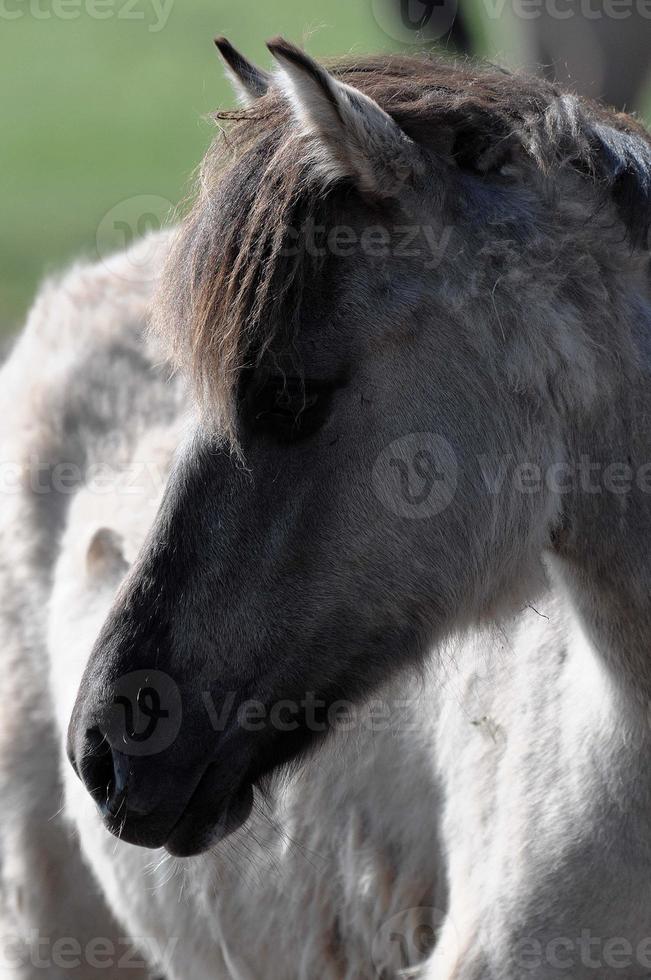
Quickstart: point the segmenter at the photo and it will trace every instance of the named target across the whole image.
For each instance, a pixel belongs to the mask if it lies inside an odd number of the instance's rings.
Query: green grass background
[[[40,278],[80,254],[97,255],[97,233],[104,215],[120,202],[141,195],[156,195],[176,203],[188,192],[188,179],[212,133],[204,117],[211,109],[233,102],[211,40],[216,33],[225,33],[252,58],[267,63],[264,40],[280,32],[299,42],[309,36],[310,51],[318,56],[399,48],[376,24],[369,0],[173,0],[166,26],[156,32],[151,0],[138,0],[132,10],[146,15],[142,21],[113,15],[126,0],[103,0],[112,16],[99,20],[84,10],[85,0],[4,0],[0,27],[0,334],[20,324]],[[481,49],[481,30],[476,26],[476,38]]]

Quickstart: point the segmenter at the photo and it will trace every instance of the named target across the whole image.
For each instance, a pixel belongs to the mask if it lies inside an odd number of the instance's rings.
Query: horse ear
[[[240,101],[246,106],[250,105],[266,93],[270,85],[271,77],[267,72],[256,67],[235,49],[225,37],[216,37],[214,42],[226,65],[227,74]]]
[[[126,574],[129,567],[124,555],[121,536],[107,528],[100,528],[94,534],[89,544],[86,556],[86,569],[89,576],[94,579],[104,579]]]
[[[592,123],[588,133],[591,142],[596,151],[598,176],[609,186],[621,217],[626,226],[634,246],[650,248],[649,233],[651,226],[651,146],[647,136],[633,130],[621,130],[602,122]]]
[[[404,183],[423,170],[418,147],[375,101],[358,90],[341,82],[301,50],[280,37],[269,42],[267,46],[281,68],[279,81],[291,104],[295,115],[304,132],[314,137],[318,145],[318,161],[327,180],[353,179],[361,191],[375,196],[388,197],[396,196]]]

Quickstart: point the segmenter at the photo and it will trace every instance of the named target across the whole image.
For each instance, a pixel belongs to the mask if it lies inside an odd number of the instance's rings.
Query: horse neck
[[[562,502],[565,523],[556,543],[558,566],[571,599],[597,657],[604,664],[619,698],[627,704],[628,720],[648,736],[651,725],[651,303],[637,303],[634,330],[635,361],[624,365],[613,351],[612,370],[618,373],[619,383],[610,386],[609,404],[583,418],[569,439],[568,456],[575,486]]]

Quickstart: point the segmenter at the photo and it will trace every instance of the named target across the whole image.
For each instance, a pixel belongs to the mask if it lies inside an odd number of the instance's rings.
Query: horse
[[[278,66],[274,76],[256,69],[220,38],[219,45],[246,103],[204,161],[197,200],[170,250],[158,299],[157,327],[194,386],[198,415],[173,468],[157,518],[112,607],[88,662],[70,722],[67,752],[110,832],[125,842],[192,860],[242,833],[279,773],[328,751],[327,730],[337,703],[358,703],[453,642],[460,663],[494,660],[502,631],[519,683],[503,684],[509,712],[492,686],[486,710],[458,733],[450,718],[440,763],[449,792],[444,805],[443,842],[450,893],[437,951],[425,975],[469,978],[594,975],[594,965],[559,960],[558,949],[595,922],[601,935],[642,943],[648,875],[644,765],[648,735],[646,410],[650,320],[648,249],[651,147],[642,126],[549,85],[484,67],[393,56],[323,67],[280,38],[269,45]],[[574,688],[560,699],[555,675],[535,673],[545,657]],[[614,975],[642,975],[643,955],[622,967],[621,948]],[[525,792],[533,784],[546,832],[534,840],[538,823]],[[468,734],[469,726],[487,734],[492,762]],[[242,725],[237,709],[255,703],[257,725]],[[547,771],[560,778],[546,810]],[[577,804],[575,826],[563,804],[563,791]],[[576,694],[584,680],[594,701]],[[463,684],[478,686],[472,667]],[[221,707],[224,725],[210,724]]]
[[[90,651],[115,595],[146,538],[185,425],[185,385],[170,376],[163,352],[145,328],[152,283],[169,245],[169,234],[160,232],[104,264],[76,266],[60,280],[46,283],[3,375],[5,418],[2,459],[20,467],[20,479],[13,488],[3,482],[3,604],[0,611],[3,711],[0,762],[0,936],[2,980],[62,979],[128,975],[149,980],[162,974],[169,980],[248,977],[288,978],[392,976],[425,960],[441,922],[447,885],[433,816],[440,812],[439,779],[431,746],[434,736],[427,687],[419,678],[385,688],[377,720],[370,714],[344,726],[318,760],[277,784],[244,832],[183,867],[163,851],[155,853],[114,840],[68,762],[65,751],[68,722]]]
[[[633,120],[578,99],[545,82],[448,62],[392,57],[340,64],[331,71],[279,38],[268,45],[279,67],[271,80],[221,41],[219,45],[250,99],[204,160],[197,199],[170,254],[158,306],[157,327],[193,381],[202,417],[171,479],[152,533],[99,637],[70,724],[69,757],[104,813],[107,827],[129,842],[183,856],[199,853],[245,823],[269,775],[318,747],[321,728],[305,705],[319,703],[318,721],[339,698],[360,699],[452,636],[503,619],[547,590],[546,558],[557,572],[553,591],[577,613],[637,740],[646,732],[648,591],[646,544],[649,511],[645,486],[649,292],[648,245],[651,154],[648,134]],[[147,757],[130,752],[131,731],[115,712],[114,697],[138,699],[121,678],[156,668],[172,678],[182,707],[183,728],[172,744]],[[252,734],[233,720],[216,734],[205,717],[204,696],[222,706],[234,692],[237,705],[254,698],[268,721]],[[610,485],[633,472],[625,492],[593,492],[579,471],[584,461]],[[275,726],[270,719],[275,704],[287,705],[292,725]],[[489,479],[514,461],[517,479]],[[570,906],[587,915],[585,892]],[[411,231],[411,254],[405,256],[404,228]]]
[[[280,74],[209,151],[200,176],[199,196],[170,253],[160,300],[157,324],[192,375],[202,415],[172,476],[151,535],[98,639],[70,722],[70,760],[122,839],[182,856],[198,853],[249,818],[254,786],[319,743],[317,726],[307,720],[306,694],[313,693],[319,719],[338,698],[359,699],[453,634],[498,617],[543,588],[542,554],[557,557],[564,583],[634,707],[645,704],[644,583],[646,496],[635,481],[626,497],[567,491],[561,475],[585,454],[598,471],[620,453],[636,467],[645,461],[645,332],[648,316],[649,138],[636,122],[558,92],[554,86],[494,71],[396,56],[341,66],[332,74],[287,42],[270,42]],[[117,744],[134,748],[113,701],[124,675],[153,668],[170,675],[181,699],[183,725],[172,746],[124,762]],[[265,707],[267,723],[245,733],[233,718],[217,738],[204,717],[205,693],[217,704],[254,698]],[[514,479],[490,494],[485,469],[506,459],[546,476],[522,490]],[[400,497],[413,454],[425,481],[435,469],[436,501]],[[279,701],[292,703],[289,732],[269,723],[270,708]],[[404,225],[421,232],[404,258]],[[426,244],[449,233],[434,262]]]

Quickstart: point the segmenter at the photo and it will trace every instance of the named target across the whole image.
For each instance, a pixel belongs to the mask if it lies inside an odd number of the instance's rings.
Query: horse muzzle
[[[244,732],[234,727],[215,733],[199,692],[180,689],[168,676],[156,671],[138,671],[123,678],[110,694],[92,698],[88,691],[80,691],[68,731],[68,758],[96,804],[107,829],[124,842],[148,848],[166,848],[173,856],[184,857],[201,853],[241,827],[249,817],[253,803],[253,785],[247,774],[251,771],[251,749]]]

